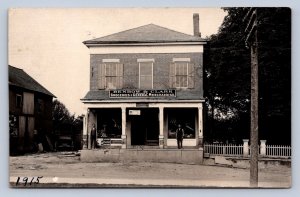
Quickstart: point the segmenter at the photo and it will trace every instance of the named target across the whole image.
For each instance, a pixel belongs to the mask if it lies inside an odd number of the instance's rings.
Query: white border
[[[300,35],[300,2],[296,0],[265,0],[267,1],[254,0],[250,1],[246,0],[225,0],[221,1],[217,0],[204,1],[192,0],[184,0],[164,1],[157,0],[147,1],[129,0],[125,1],[121,0],[109,1],[88,0],[84,1],[78,0],[69,1],[65,0],[51,0],[47,1],[33,0],[22,1],[18,0],[1,0],[0,7],[0,21],[1,29],[0,33],[1,47],[2,51],[0,61],[0,94],[2,95],[0,101],[0,128],[3,132],[8,129],[8,95],[8,88],[7,83],[8,79],[7,56],[7,9],[14,7],[83,7],[242,7],[251,6],[272,7],[276,6],[281,7],[292,7],[292,87],[292,130],[293,158],[292,162],[293,176],[293,184],[292,189],[227,189],[196,189],[192,190],[182,189],[163,189],[165,190],[157,189],[146,190],[140,189],[108,189],[96,190],[76,189],[75,193],[67,189],[44,189],[40,190],[32,189],[9,189],[8,186],[8,161],[8,133],[4,132],[0,141],[2,145],[1,152],[0,173],[1,171],[0,187],[1,193],[5,196],[18,196],[23,195],[51,197],[82,196],[87,192],[90,197],[102,195],[109,196],[114,196],[131,197],[135,195],[160,196],[164,196],[181,197],[186,195],[193,196],[197,196],[201,195],[206,197],[222,195],[222,197],[228,197],[239,196],[250,197],[255,196],[259,197],[296,196],[300,194],[300,178],[299,174],[300,156],[299,152],[300,146],[299,144],[300,136],[299,132],[300,128],[300,122],[297,120],[300,115],[300,94],[297,84],[300,84],[300,79],[296,76],[300,76],[300,67],[296,65],[300,64],[300,56],[296,54],[300,49],[300,38],[296,35]]]

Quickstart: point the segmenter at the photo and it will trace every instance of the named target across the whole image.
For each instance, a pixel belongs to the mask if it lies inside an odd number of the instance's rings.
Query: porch
[[[151,102],[131,102],[123,103],[105,102],[101,103],[85,104],[87,112],[84,121],[84,136],[83,134],[84,149],[91,149],[91,141],[90,132],[93,124],[95,124],[98,133],[97,140],[98,147],[102,148],[107,146],[115,148],[131,149],[137,146],[151,146],[151,149],[165,149],[177,147],[176,135],[175,132],[179,123],[183,126],[185,133],[183,141],[183,148],[196,149],[203,146],[202,102],[191,102],[187,103],[181,102]]]

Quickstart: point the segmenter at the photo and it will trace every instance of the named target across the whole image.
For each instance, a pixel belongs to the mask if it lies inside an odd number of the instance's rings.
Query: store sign
[[[112,98],[128,98],[133,97],[131,98],[144,97],[176,97],[176,90],[174,89],[167,89],[163,90],[110,90],[109,93],[109,97]]]
[[[129,110],[129,115],[141,115],[141,110]]]

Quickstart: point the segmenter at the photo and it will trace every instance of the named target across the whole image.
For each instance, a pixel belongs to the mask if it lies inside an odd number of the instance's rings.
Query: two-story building
[[[128,149],[140,146],[162,149],[177,148],[175,133],[178,124],[182,125],[185,131],[183,142],[183,147],[189,149],[197,149],[203,147],[203,106],[205,101],[203,97],[203,50],[206,40],[201,38],[199,28],[199,14],[193,14],[194,35],[190,35],[153,24],[149,24],[110,35],[82,42],[90,49],[90,89],[82,100],[86,109],[86,115],[84,125],[84,133],[88,139],[88,148],[91,148],[90,137],[90,132],[93,124],[95,124],[98,132],[98,138],[109,138],[111,146],[117,146]]]
[[[9,118],[10,140],[10,154],[16,154],[34,151],[37,140],[45,145],[45,143],[51,143],[52,127],[52,101],[55,96],[29,75],[23,70],[9,65]],[[34,139],[38,136],[44,139]],[[48,138],[50,142],[45,142]]]

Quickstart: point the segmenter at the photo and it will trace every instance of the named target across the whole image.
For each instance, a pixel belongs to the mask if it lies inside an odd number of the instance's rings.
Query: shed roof
[[[179,32],[163,27],[153,24],[150,24],[146,25],[127,30],[109,35],[102,37],[90,40],[85,41],[82,43],[87,44],[107,44],[128,43],[159,43],[182,42],[206,42],[206,40],[200,37],[187,34]]]
[[[9,85],[13,85],[15,86],[24,88],[30,90],[42,93],[50,96],[55,97],[54,95],[45,88],[39,83],[35,80],[23,70],[9,65]]]

